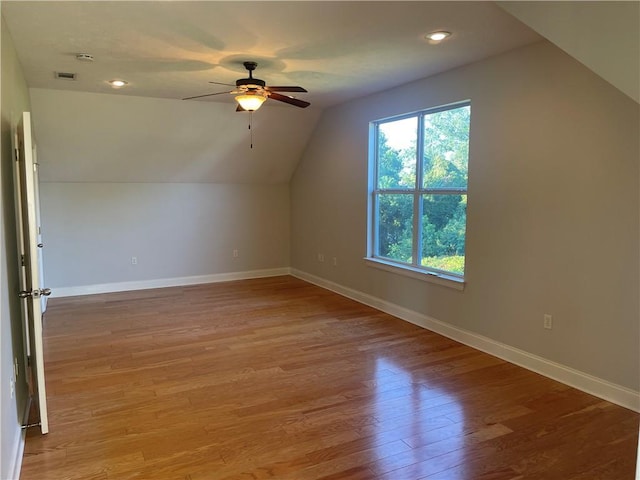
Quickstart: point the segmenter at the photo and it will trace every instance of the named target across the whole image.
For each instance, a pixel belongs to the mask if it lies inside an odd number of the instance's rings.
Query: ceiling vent
[[[75,73],[61,72],[55,72],[55,78],[59,79],[75,81],[76,79],[77,74]]]

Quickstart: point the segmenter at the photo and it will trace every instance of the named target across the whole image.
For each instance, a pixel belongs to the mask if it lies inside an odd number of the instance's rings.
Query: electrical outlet
[[[133,256],[132,258],[131,256],[131,264],[133,265],[137,265],[138,261],[137,257]]]
[[[553,324],[552,317],[552,316],[548,314],[544,314],[543,325],[545,329],[552,329]]]
[[[324,254],[320,253],[318,253],[317,257],[319,262],[323,262],[325,261]]]
[[[332,261],[333,265],[333,266],[337,266],[338,262],[337,264],[337,257],[333,257]]]
[[[10,381],[10,398],[13,399],[15,395],[15,382],[13,378],[11,378]]]
[[[234,249],[232,253],[233,257],[234,258],[238,258],[239,254],[238,249]]]

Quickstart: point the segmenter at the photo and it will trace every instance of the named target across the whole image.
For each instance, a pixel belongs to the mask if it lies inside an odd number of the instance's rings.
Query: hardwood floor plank
[[[50,434],[41,437],[34,429],[28,431],[21,478],[25,480],[416,480],[633,480],[639,415],[295,278],[286,276],[252,280],[50,300],[45,320],[45,362],[50,412]]]

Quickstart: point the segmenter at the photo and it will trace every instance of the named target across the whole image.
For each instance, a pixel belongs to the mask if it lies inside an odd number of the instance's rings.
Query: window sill
[[[465,281],[461,278],[433,272],[429,272],[408,266],[401,266],[376,258],[365,257],[364,260],[367,266],[379,269],[403,276],[455,289],[456,290],[463,291],[465,287]]]

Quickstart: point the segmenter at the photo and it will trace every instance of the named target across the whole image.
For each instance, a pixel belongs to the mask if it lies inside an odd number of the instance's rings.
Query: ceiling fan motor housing
[[[264,80],[253,78],[252,73],[256,68],[258,64],[255,62],[246,61],[248,62],[243,62],[244,67],[249,71],[249,78],[239,79],[235,82],[237,87],[245,86],[251,89],[265,88],[266,82]]]
[[[235,82],[237,87],[246,86],[250,88],[264,88],[266,84],[267,83],[263,80],[259,79],[250,77],[250,78],[239,79]]]

